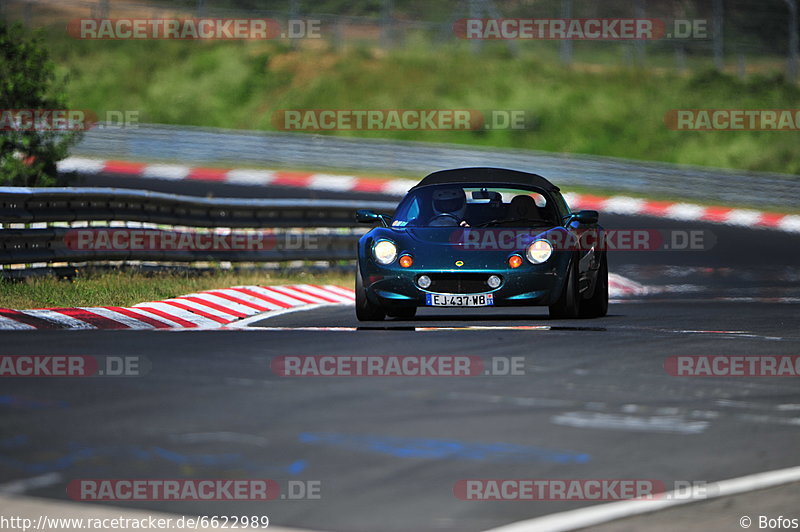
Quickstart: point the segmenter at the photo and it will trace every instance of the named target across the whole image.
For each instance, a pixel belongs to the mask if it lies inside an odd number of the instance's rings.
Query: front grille
[[[427,290],[431,292],[456,294],[483,293],[491,290],[486,281],[490,274],[474,273],[433,273],[428,275],[431,279],[431,285]]]

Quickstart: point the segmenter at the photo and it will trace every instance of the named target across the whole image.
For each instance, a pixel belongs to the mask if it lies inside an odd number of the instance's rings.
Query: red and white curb
[[[284,186],[340,192],[359,192],[402,196],[418,181],[411,179],[393,179],[301,172],[246,169],[228,169],[196,167],[172,164],[155,164],[70,157],[58,162],[59,172],[75,172],[87,174],[107,173],[177,181],[184,180],[204,180],[230,184]],[[573,209],[591,209],[614,214],[647,216],[687,221],[698,221],[748,227],[758,227],[800,233],[800,215],[791,215],[747,209],[716,206],[707,206],[689,203],[658,201],[622,196],[603,197],[586,194],[566,193],[565,197]]]
[[[657,288],[643,285],[637,282],[623,276],[609,272],[608,276],[609,290],[609,298],[616,299],[614,298],[637,297],[653,294],[658,292]]]
[[[310,310],[321,306],[354,304],[355,295],[352,289],[331,285],[319,285],[301,284],[281,286],[242,286],[200,292],[160,301],[142,303],[129,307],[84,307],[17,310],[0,308],[0,330],[51,329],[55,330],[126,329],[138,330],[147,329],[206,329],[237,328],[245,326],[251,322],[298,310]],[[609,298],[638,297],[656,293],[656,290],[616,274],[609,273]]]
[[[350,289],[332,285],[299,284],[282,286],[243,286],[200,292],[160,301],[142,303],[129,307],[88,307],[23,310],[0,309],[0,329],[139,329],[212,329],[221,328],[244,319],[256,316],[266,317],[292,309],[330,305],[353,305],[355,293]]]

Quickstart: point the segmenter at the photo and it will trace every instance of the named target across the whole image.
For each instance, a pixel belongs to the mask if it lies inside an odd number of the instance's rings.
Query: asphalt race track
[[[550,320],[543,309],[468,311],[424,309],[413,321],[356,322],[352,307],[327,307],[260,320],[244,331],[151,332],[147,331],[46,331],[0,332],[0,354],[144,356],[150,371],[138,377],[4,379],[0,400],[0,485],[51,473],[52,482],[26,490],[28,496],[65,499],[68,481],[85,478],[271,478],[286,486],[289,481],[321,481],[320,499],[259,502],[116,502],[112,505],[198,515],[268,515],[274,525],[334,531],[476,531],[591,504],[584,501],[463,501],[454,496],[454,485],[462,479],[657,479],[671,490],[675,482],[710,482],[799,464],[800,390],[797,377],[675,377],[663,368],[668,357],[678,355],[800,355],[800,234],[638,217],[602,216],[606,228],[711,231],[716,243],[708,250],[622,252],[610,255],[610,270],[651,288],[649,294],[612,301],[608,317],[595,320]],[[487,361],[524,357],[524,374],[458,377],[280,377],[269,366],[282,355],[446,355],[476,355]],[[739,529],[739,511],[718,504],[715,517],[730,530]],[[183,184],[179,192],[205,194],[213,184]],[[262,188],[258,195],[300,195],[297,190]],[[245,195],[241,186],[214,194]],[[101,186],[102,175],[83,185]]]

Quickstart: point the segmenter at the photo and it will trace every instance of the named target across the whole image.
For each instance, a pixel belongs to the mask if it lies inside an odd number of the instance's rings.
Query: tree
[[[68,110],[65,89],[66,79],[57,79],[55,68],[40,34],[31,34],[20,24],[10,25],[0,22],[0,184],[15,186],[46,186],[56,184],[56,162],[67,156],[69,148],[81,139],[81,131],[38,127],[20,127],[17,119],[21,110],[39,111]]]

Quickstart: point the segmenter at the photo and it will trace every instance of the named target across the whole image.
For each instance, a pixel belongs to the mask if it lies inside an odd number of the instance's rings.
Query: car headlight
[[[382,265],[387,265],[393,262],[397,256],[397,247],[392,241],[386,240],[380,240],[374,244],[372,250],[375,260]]]
[[[536,240],[526,249],[526,256],[529,261],[534,264],[540,264],[548,260],[552,254],[553,248],[552,244],[546,240]]]

